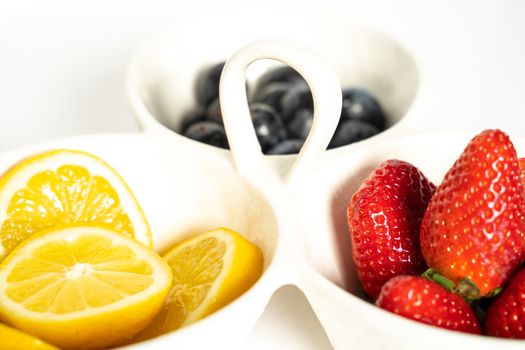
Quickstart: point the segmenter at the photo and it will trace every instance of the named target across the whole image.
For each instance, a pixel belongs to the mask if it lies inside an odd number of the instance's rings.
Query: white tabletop
[[[53,0],[11,1],[1,0],[0,5],[0,150],[59,136],[112,131],[138,131],[138,127],[130,113],[124,90],[124,73],[130,56],[146,39],[170,25],[179,18],[230,7],[251,6],[255,1],[183,1],[163,0],[117,1],[98,0],[84,1]],[[404,42],[417,58],[422,69],[429,74],[423,77],[437,97],[418,111],[426,117],[422,128],[434,130],[479,130],[489,127],[497,127],[515,135],[525,135],[525,105],[524,101],[525,85],[525,1],[458,1],[376,0],[344,1],[324,0],[317,3],[348,15],[352,18],[387,31]],[[292,287],[286,287],[276,293],[246,344],[247,349],[285,348],[290,349],[330,349],[329,342],[302,293]],[[256,1],[279,10],[283,1]],[[305,1],[287,1],[286,5],[304,6]]]

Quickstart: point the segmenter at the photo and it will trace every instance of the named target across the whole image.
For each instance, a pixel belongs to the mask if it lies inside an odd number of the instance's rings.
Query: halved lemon
[[[117,172],[102,160],[86,152],[69,150],[55,150],[33,156],[22,161],[6,172],[0,180],[0,260],[23,240],[35,233],[53,227],[77,223],[102,225],[136,239],[147,246],[152,246],[150,229],[144,214],[128,186]]]
[[[237,232],[224,228],[220,228],[194,237],[177,245],[164,255],[164,259],[173,270],[173,285],[165,303],[163,310],[155,317],[153,321],[139,336],[137,340],[147,339],[176,329],[189,324],[208,315],[229,303],[250,288],[261,276],[263,267],[263,256],[260,249]]]
[[[57,350],[59,349],[38,339],[30,335],[25,333],[2,324],[0,324],[0,350]]]
[[[34,235],[17,246],[0,265],[0,319],[45,341],[66,349],[93,349],[118,344],[132,337],[147,325],[162,307],[172,284],[172,273],[170,267],[158,254],[132,239],[106,228],[85,226],[72,226],[42,232]]]

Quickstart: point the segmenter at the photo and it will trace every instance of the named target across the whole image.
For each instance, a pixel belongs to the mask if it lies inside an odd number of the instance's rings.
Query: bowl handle
[[[337,126],[340,117],[342,101],[341,87],[337,77],[325,59],[318,53],[292,40],[277,38],[259,40],[245,46],[235,53],[227,62],[223,70],[220,83],[220,103],[226,131],[236,168],[243,175],[248,176],[255,173],[260,165],[263,155],[251,120],[245,84],[246,80],[246,71],[249,65],[258,59],[274,59],[290,66],[305,78],[312,92],[314,109],[313,123],[308,136],[300,152],[284,180],[289,182],[305,173],[316,160],[326,149]]]

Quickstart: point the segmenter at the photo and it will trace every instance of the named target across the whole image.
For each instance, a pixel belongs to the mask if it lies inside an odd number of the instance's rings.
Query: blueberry
[[[281,111],[282,116],[285,122],[287,122],[291,120],[295,113],[297,111],[301,109],[313,109],[313,101],[310,89],[307,84],[301,83],[297,83],[292,85],[290,89],[283,95],[280,101]]]
[[[281,118],[271,106],[259,103],[255,103],[250,106],[250,111],[254,127],[260,144],[263,151],[264,152],[283,140],[287,137],[287,133]]]
[[[183,116],[182,121],[181,119],[179,130],[183,133],[187,130],[189,126],[197,122],[200,122],[205,120],[206,119],[206,115],[204,111],[200,109],[198,109],[190,112]]]
[[[208,121],[202,121],[191,124],[184,133],[184,137],[185,136],[194,140],[218,147],[227,149],[229,147],[226,135],[224,128],[220,125],[214,122]]]
[[[295,154],[299,153],[300,150],[304,143],[304,140],[294,139],[289,139],[281,142],[277,144],[267,151],[267,154],[273,155],[280,154]]]
[[[221,98],[217,97],[208,105],[208,107],[206,110],[206,117],[208,120],[213,121],[220,124],[223,124],[222,114],[220,106],[220,99]]]
[[[283,95],[290,89],[292,84],[285,82],[273,82],[266,85],[260,87],[260,89],[256,90],[252,98],[252,102],[259,103],[263,103],[269,105],[274,108],[279,114],[281,111],[280,101]]]
[[[386,118],[378,102],[371,94],[364,90],[356,88],[351,88],[343,90],[343,103],[341,117],[341,121],[348,120],[355,120],[365,122],[376,126],[380,130],[384,130],[386,125]]]
[[[295,136],[295,137],[300,139],[305,140],[309,133],[313,120],[313,110],[306,108],[301,108],[295,112],[293,117],[288,125],[288,129],[291,135]]]
[[[283,66],[271,69],[262,75],[258,80],[256,86],[258,91],[262,86],[275,82],[281,82],[294,83],[301,82],[306,83],[303,77],[295,70],[289,66]]]
[[[219,95],[219,84],[220,78],[225,62],[220,63],[216,64],[202,72],[198,75],[196,83],[196,97],[198,102],[201,106],[206,107]]]
[[[357,120],[345,120],[347,121],[342,121],[335,132],[333,137],[329,144],[328,148],[334,148],[353,143],[370,137],[379,133],[380,131],[376,126]]]

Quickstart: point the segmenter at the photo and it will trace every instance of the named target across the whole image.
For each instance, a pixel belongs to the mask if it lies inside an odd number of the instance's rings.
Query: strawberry
[[[424,323],[444,328],[468,333],[481,334],[481,327],[473,311],[465,300],[460,296],[425,278],[414,276],[401,275],[393,278],[384,285],[377,301],[376,305],[384,309],[404,317],[409,318]]]
[[[421,246],[423,255],[428,266],[453,282],[460,293],[470,298],[488,296],[502,286],[524,260],[525,246],[525,205],[523,185],[520,179],[520,171],[516,152],[508,136],[499,130],[486,130],[473,138],[449,171],[430,202],[421,225]]]
[[[352,245],[353,260],[360,280],[364,290],[375,301],[383,284],[394,276],[402,274],[417,275],[424,271],[426,267],[419,246],[419,227],[426,208],[435,187],[417,168],[407,162],[396,160],[388,160],[372,173],[362,184],[358,191],[354,194],[349,203],[347,213]]]
[[[501,294],[496,299],[488,309],[485,327],[487,335],[509,338],[525,338],[525,269],[523,269],[514,276]]]

